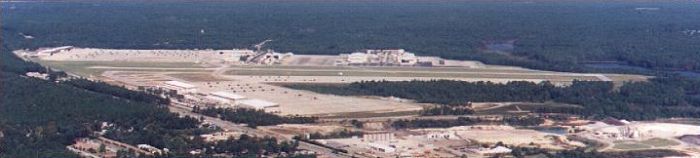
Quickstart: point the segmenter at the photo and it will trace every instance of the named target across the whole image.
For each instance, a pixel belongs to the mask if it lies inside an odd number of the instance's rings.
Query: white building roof
[[[270,107],[275,107],[279,106],[279,104],[263,100],[257,99],[246,99],[248,100],[243,100],[239,102],[240,104],[251,107],[257,109],[262,109]]]
[[[348,55],[348,61],[351,63],[362,63],[367,62],[368,58],[368,54],[363,53],[359,52],[355,52]]]
[[[347,56],[354,57],[367,57],[367,54],[362,52],[354,52],[350,54]]]
[[[494,148],[481,148],[475,151],[476,152],[482,154],[493,154],[506,153],[510,153],[512,150],[506,147],[500,146],[498,146]]]
[[[207,96],[206,98],[217,102],[224,103],[232,103],[232,100],[219,97],[211,96]]]
[[[415,54],[413,53],[403,53],[401,56],[401,58],[414,59],[416,58]]]
[[[218,97],[227,99],[234,100],[244,99],[245,97],[240,95],[224,91],[216,91],[218,92],[213,92],[209,94]]]
[[[165,84],[178,87],[189,89],[190,88],[195,88],[196,86],[186,83],[178,81],[166,81]]]

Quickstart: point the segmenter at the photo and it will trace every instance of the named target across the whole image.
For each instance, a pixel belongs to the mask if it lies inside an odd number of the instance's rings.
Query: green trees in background
[[[616,89],[611,82],[583,81],[574,81],[571,86],[563,87],[557,87],[548,82],[536,83],[519,81],[502,84],[487,82],[467,82],[443,80],[427,81],[370,81],[353,83],[346,85],[314,85],[306,84],[286,85],[291,88],[311,90],[317,92],[341,95],[364,95],[393,96],[403,98],[413,99],[419,102],[434,103],[452,105],[465,105],[470,102],[545,102],[550,101],[581,105],[584,109],[550,108],[540,108],[534,112],[552,112],[578,114],[588,116],[603,117],[610,116],[625,119],[641,120],[670,117],[700,117],[700,93],[698,89],[700,85],[700,80],[671,77],[659,77],[647,82],[641,82],[627,83]],[[440,109],[429,109],[423,112],[427,114],[439,113]]]
[[[204,109],[194,108],[194,112],[200,113],[208,116],[220,118],[223,120],[230,121],[236,123],[244,123],[251,127],[274,125],[287,123],[292,124],[297,124],[312,123],[316,122],[317,118],[313,117],[291,116],[281,116],[273,114],[268,113],[264,112],[266,111],[241,108],[237,109],[225,108],[206,108]]]
[[[103,82],[97,81],[92,81],[85,79],[74,79],[63,82],[62,83],[74,86],[75,87],[80,88],[98,93],[108,94],[117,97],[135,101],[159,105],[165,105],[169,104],[169,99],[160,97],[158,96],[149,94],[145,92],[138,91],[134,91],[121,87],[117,87]]]
[[[246,48],[265,39],[275,39],[267,47],[286,52],[290,51],[300,54],[331,54],[346,53],[360,49],[401,48],[423,55],[432,55],[455,59],[473,59],[492,64],[514,65],[540,69],[568,71],[604,71],[586,67],[587,63],[600,61],[617,63],[655,70],[683,70],[698,71],[700,67],[700,46],[697,42],[700,34],[692,34],[687,31],[700,30],[700,11],[694,2],[687,1],[661,2],[617,2],[579,1],[532,3],[471,1],[453,2],[433,2],[429,1],[410,3],[384,2],[347,2],[337,1],[320,4],[300,2],[205,2],[201,3],[165,2],[21,3],[2,3],[2,35],[10,47],[18,49],[70,45],[81,47],[163,49],[221,49]],[[641,6],[661,8],[654,11],[640,11],[634,9]],[[32,35],[34,39],[26,39],[21,35]]]
[[[188,117],[181,118],[176,114],[169,113],[167,109],[151,104],[141,102],[125,100],[108,95],[87,91],[64,84],[60,84],[32,78],[23,78],[11,73],[0,72],[0,82],[2,86],[0,113],[1,127],[4,137],[1,143],[4,148],[3,157],[63,157],[69,154],[65,150],[65,146],[73,143],[75,138],[91,136],[93,132],[101,130],[103,121],[114,125],[110,129],[114,131],[120,131],[118,135],[107,135],[111,138],[135,144],[151,144],[161,147],[166,147],[167,142],[182,136],[177,132],[186,132],[191,133],[198,128],[199,120]]]

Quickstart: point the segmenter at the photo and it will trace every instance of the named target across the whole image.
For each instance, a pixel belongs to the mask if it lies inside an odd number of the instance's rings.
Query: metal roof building
[[[163,87],[168,89],[175,90],[179,92],[195,92],[196,90],[196,86],[194,85],[178,81],[167,81],[165,82]]]
[[[209,94],[206,98],[216,102],[216,104],[227,106],[231,106],[236,104],[236,101],[246,98],[243,96],[232,93],[224,91],[218,91],[216,92],[209,93]]]
[[[270,108],[278,108],[280,104],[258,99],[245,99],[247,100],[242,100],[237,103],[239,103],[239,107],[243,108],[247,108],[259,110],[264,110],[267,112],[271,111],[270,110]]]
[[[245,97],[240,95],[224,91],[216,91],[218,92],[213,92],[209,94],[212,96],[213,96],[226,99],[233,100],[237,100],[244,99]]]

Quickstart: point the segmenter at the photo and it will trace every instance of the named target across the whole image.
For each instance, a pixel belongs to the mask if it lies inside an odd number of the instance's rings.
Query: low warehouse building
[[[363,141],[372,142],[383,141],[387,142],[389,141],[393,141],[395,137],[394,133],[386,132],[379,132],[377,133],[367,133],[362,135],[362,139]]]
[[[235,105],[237,100],[245,99],[245,97],[243,96],[228,92],[222,91],[217,91],[219,92],[214,92],[210,93],[207,97],[207,99],[209,99],[220,104],[221,105],[228,106]]]
[[[192,93],[196,92],[196,86],[194,85],[178,81],[166,81],[162,87],[170,90],[174,90],[178,92],[179,93]]]
[[[248,99],[246,100],[240,100],[238,106],[241,108],[246,108],[258,110],[263,110],[266,112],[275,113],[279,113],[279,104],[263,100],[257,99]]]
[[[348,60],[349,64],[363,64],[368,62],[368,55],[364,53],[356,52],[355,53],[351,53],[348,57],[347,62]]]

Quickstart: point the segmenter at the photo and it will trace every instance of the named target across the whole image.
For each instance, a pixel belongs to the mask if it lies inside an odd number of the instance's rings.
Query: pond
[[[539,131],[541,132],[554,134],[561,135],[566,135],[568,132],[566,128],[556,127],[539,127],[537,128],[533,128],[533,130]]]

